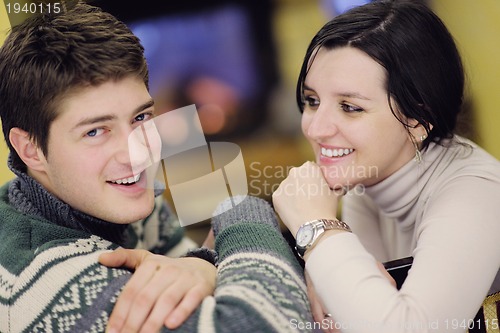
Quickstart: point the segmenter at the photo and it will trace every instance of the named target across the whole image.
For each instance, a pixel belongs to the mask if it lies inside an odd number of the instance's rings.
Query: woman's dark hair
[[[313,38],[307,50],[298,79],[296,95],[299,107],[302,113],[304,106],[303,85],[309,69],[319,48],[331,49],[349,46],[363,51],[385,68],[387,75],[386,87],[392,112],[400,122],[408,128],[408,123],[401,118],[400,114],[409,119],[416,119],[429,134],[423,143],[423,149],[432,141],[439,143],[444,139],[452,137],[463,100],[464,86],[464,73],[461,59],[453,38],[443,23],[424,3],[414,0],[383,0],[373,2],[353,9],[332,19]],[[390,97],[396,102],[398,112],[394,111]]]

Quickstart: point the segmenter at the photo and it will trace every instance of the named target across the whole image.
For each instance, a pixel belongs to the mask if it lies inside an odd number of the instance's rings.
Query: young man
[[[219,254],[217,277],[214,264],[200,258],[170,258],[145,252],[119,252],[101,255],[117,247],[146,249],[159,254],[171,254],[181,248],[181,230],[161,199],[144,184],[153,178],[144,172],[133,174],[127,138],[134,129],[153,117],[154,104],[148,92],[148,72],[140,42],[122,22],[92,6],[79,3],[59,13],[34,16],[13,29],[0,51],[0,114],[5,138],[10,150],[9,166],[18,177],[0,189],[0,332],[84,332],[119,331],[155,332],[165,325],[176,329],[191,311],[196,310],[180,327],[180,331],[292,331],[309,321],[309,309],[301,272],[279,230],[271,208],[252,197],[212,221]],[[250,223],[243,218],[247,213],[265,223]],[[128,269],[135,269],[134,277]]]

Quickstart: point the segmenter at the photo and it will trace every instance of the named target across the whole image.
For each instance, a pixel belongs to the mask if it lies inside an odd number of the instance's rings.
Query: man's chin
[[[125,224],[130,224],[141,220],[147,217],[149,215],[147,214],[136,214],[125,216],[124,217],[122,212],[121,215],[122,216],[118,216],[111,218],[111,223],[124,225]]]
[[[130,209],[133,207],[126,207],[125,209],[105,212],[105,218],[100,218],[114,224],[130,224],[136,222],[145,218],[151,214],[154,208],[154,204],[147,208],[143,206],[135,209]]]

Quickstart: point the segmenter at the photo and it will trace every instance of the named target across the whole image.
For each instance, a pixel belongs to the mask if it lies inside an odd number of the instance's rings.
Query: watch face
[[[309,224],[308,224],[301,226],[298,232],[297,233],[296,244],[301,247],[305,247],[312,242],[314,234],[313,226]]]

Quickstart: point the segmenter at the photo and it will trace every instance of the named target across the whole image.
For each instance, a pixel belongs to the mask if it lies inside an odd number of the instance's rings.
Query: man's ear
[[[19,156],[23,161],[29,169],[40,171],[45,171],[45,166],[46,160],[44,155],[37,145],[32,140],[27,132],[19,128],[15,127],[10,130],[9,135],[9,139],[11,144],[14,148]]]

